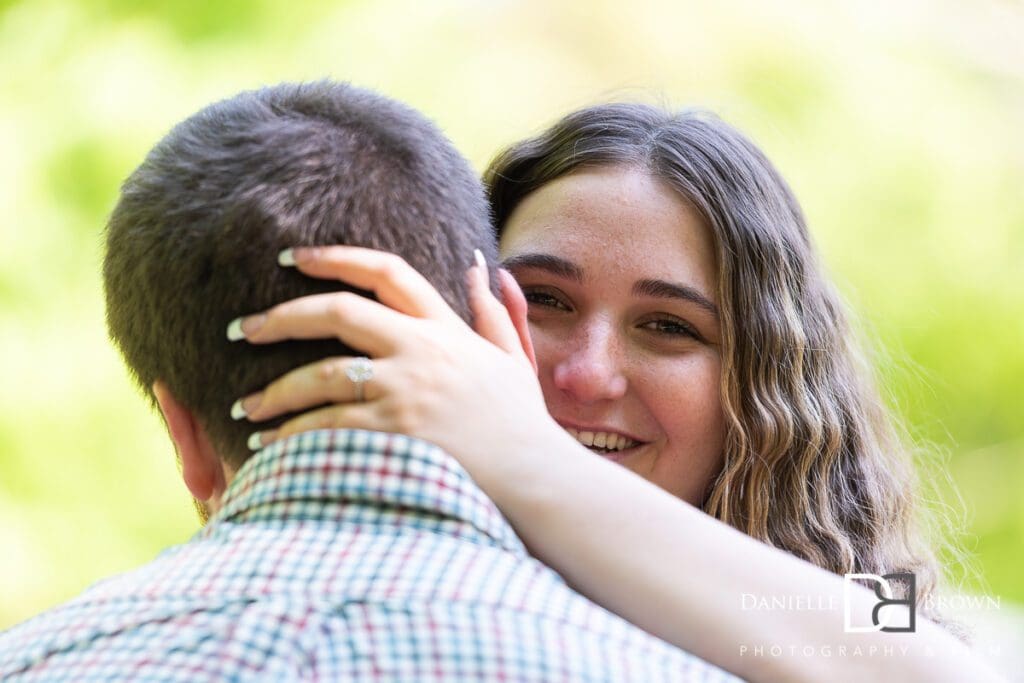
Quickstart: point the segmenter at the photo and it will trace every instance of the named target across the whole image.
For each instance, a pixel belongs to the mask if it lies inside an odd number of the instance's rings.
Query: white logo
[[[881,576],[867,573],[844,574],[844,632],[851,633],[888,632],[914,632],[916,628],[916,585],[914,573],[894,573]],[[879,600],[872,609],[870,626],[864,625],[854,626],[851,613],[854,601],[853,589],[855,580],[872,581],[875,585],[874,591]],[[885,610],[884,621],[879,618],[883,608],[898,605],[906,605],[908,610],[907,626],[889,626],[897,610]],[[908,584],[907,599],[895,599],[892,585],[890,579],[902,580]]]

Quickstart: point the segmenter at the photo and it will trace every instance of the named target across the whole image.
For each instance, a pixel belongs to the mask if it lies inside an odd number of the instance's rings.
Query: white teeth
[[[601,432],[592,432],[586,431],[580,432],[574,429],[566,428],[566,431],[585,446],[603,448],[616,451],[636,446],[638,442],[636,442],[622,435],[613,433]]]

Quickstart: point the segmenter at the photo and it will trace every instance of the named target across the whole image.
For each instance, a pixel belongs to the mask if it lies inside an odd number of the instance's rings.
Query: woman
[[[386,256],[349,249],[295,250],[297,266],[312,277],[336,277],[377,292],[381,302],[413,318],[403,317],[368,301],[353,304],[363,315],[339,316],[376,324],[338,323],[339,317],[297,302],[276,307],[250,342],[337,334],[374,357],[376,373],[364,402],[354,404],[349,383],[330,361],[297,370],[241,404],[253,422],[335,401],[263,435],[263,443],[311,428],[356,427],[408,433],[437,443],[456,456],[502,509],[533,551],[583,593],[654,634],[752,680],[823,680],[898,671],[934,678],[980,674],[960,643],[927,620],[918,620],[917,633],[836,634],[835,614],[741,612],[740,595],[838,596],[845,573],[913,573],[919,606],[934,591],[939,575],[936,559],[915,528],[911,465],[856,349],[840,302],[821,272],[798,204],[779,173],[750,141],[716,118],[694,113],[671,114],[643,105],[602,105],[571,114],[537,137],[516,144],[495,160],[486,175],[505,267],[513,274],[526,299],[545,414],[525,360],[532,355],[487,287],[484,263],[470,275],[477,328],[494,346],[472,335],[425,283]],[[824,635],[829,644],[913,648],[904,658],[753,658],[742,645],[806,643]],[[503,290],[513,320],[523,307],[514,285],[505,280]],[[857,586],[851,599],[870,613],[875,597]]]

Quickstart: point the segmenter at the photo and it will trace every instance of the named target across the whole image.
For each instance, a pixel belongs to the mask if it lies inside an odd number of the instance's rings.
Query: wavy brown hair
[[[788,185],[764,154],[740,132],[710,114],[690,111],[675,113],[640,104],[605,104],[571,113],[543,133],[514,145],[494,159],[485,176],[498,236],[518,203],[544,184],[582,168],[615,166],[640,167],[669,184],[701,213],[716,245],[723,336],[721,393],[726,423],[723,469],[707,490],[703,510],[749,535],[836,573],[915,573],[918,603],[928,617],[943,621],[924,601],[935,589],[942,572],[915,510],[916,481],[910,452],[875,386],[872,372],[858,348],[842,302],[823,274],[800,207]]]

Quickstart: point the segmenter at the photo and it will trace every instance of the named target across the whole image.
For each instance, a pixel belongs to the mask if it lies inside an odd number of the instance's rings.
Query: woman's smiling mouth
[[[615,461],[619,461],[630,455],[639,447],[643,446],[645,443],[623,433],[606,428],[580,428],[572,427],[562,424],[563,428],[580,443],[596,453]]]

